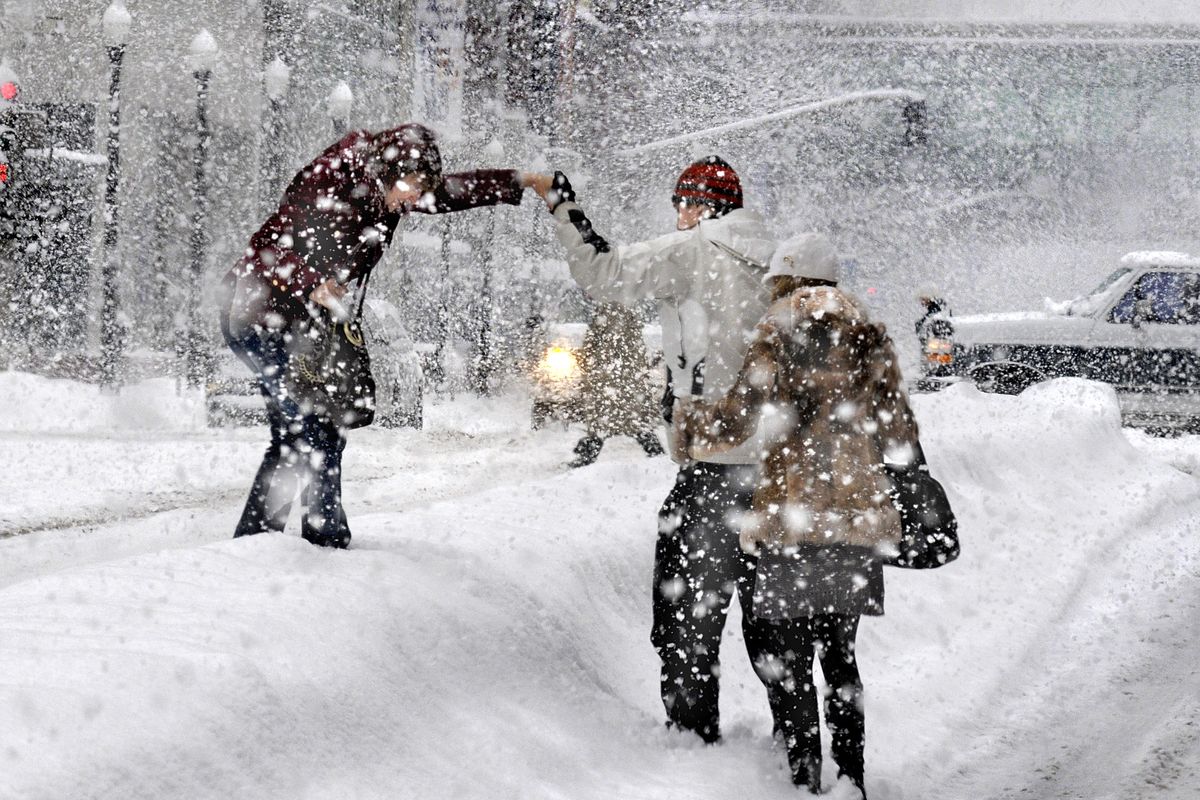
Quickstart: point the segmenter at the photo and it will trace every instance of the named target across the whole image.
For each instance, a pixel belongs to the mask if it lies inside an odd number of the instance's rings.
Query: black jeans
[[[747,640],[756,636],[755,649],[764,657],[755,663],[760,677],[769,687],[768,693],[777,732],[785,742],[794,782],[819,792],[822,755],[817,699],[813,675],[814,646],[827,686],[825,697],[825,717],[831,736],[831,751],[841,774],[847,775],[861,790],[863,786],[865,728],[862,702],[863,690],[855,655],[855,640],[859,619],[857,615],[825,614],[761,624],[747,632]]]
[[[302,536],[313,543],[327,546],[346,547],[351,537],[341,501],[341,460],[346,441],[343,433],[330,419],[303,411],[297,399],[289,394],[285,377],[289,364],[288,334],[254,329],[233,333],[226,323],[223,328],[228,346],[255,372],[265,402],[271,438],[235,532],[235,537],[271,531],[283,532],[295,496],[302,490],[307,511],[302,521]]]
[[[772,638],[756,630],[765,624],[751,616],[756,561],[740,549],[737,532],[730,524],[730,515],[749,511],[753,490],[754,468],[698,463],[680,469],[674,486],[659,512],[659,529],[654,570],[652,642],[662,660],[661,694],[670,725],[695,732],[707,742],[719,740],[719,654],[722,634],[730,601],[736,592],[743,611],[743,631],[751,662],[762,660],[757,648]],[[772,684],[763,680],[770,693]]]

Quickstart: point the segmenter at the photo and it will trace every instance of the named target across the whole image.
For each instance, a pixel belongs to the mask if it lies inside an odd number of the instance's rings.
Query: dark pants
[[[228,345],[256,374],[265,403],[272,438],[258,470],[234,537],[284,530],[293,500],[302,490],[307,511],[302,520],[302,534],[305,539],[323,546],[346,547],[351,537],[341,502],[341,460],[346,441],[342,431],[328,418],[304,412],[298,400],[289,394],[285,377],[289,364],[288,334],[255,330],[232,333],[226,323],[223,327]]]
[[[841,775],[847,775],[861,790],[863,786],[865,729],[862,702],[863,690],[855,655],[855,640],[859,619],[858,615],[839,615],[827,614],[762,624],[747,632],[747,640],[756,637],[754,649],[763,656],[755,663],[760,677],[767,685],[776,731],[785,741],[794,782],[819,792],[822,754],[817,699],[813,675],[814,646],[828,688],[825,694],[825,717],[831,736],[831,750]]]
[[[755,560],[740,549],[737,532],[729,524],[730,513],[748,512],[753,491],[753,468],[703,463],[683,467],[659,514],[659,532],[654,569],[652,642],[662,660],[661,693],[670,726],[694,731],[707,742],[719,740],[719,654],[722,634],[730,601],[736,592],[743,611],[743,630],[751,662],[762,660],[757,648],[772,639],[767,633],[757,631],[765,624],[751,615]],[[773,684],[763,680],[770,692]]]

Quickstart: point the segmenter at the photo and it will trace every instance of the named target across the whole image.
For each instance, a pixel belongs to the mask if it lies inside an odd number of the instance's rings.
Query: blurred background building
[[[0,192],[5,217],[0,322],[7,363],[29,369],[99,348],[103,316],[116,310],[129,364],[141,353],[175,353],[191,324],[216,342],[215,286],[296,169],[345,130],[423,120],[440,131],[449,169],[502,165],[567,170],[600,231],[614,241],[636,240],[673,229],[670,195],[678,171],[693,157],[719,151],[740,171],[750,206],[764,212],[781,236],[814,227],[832,234],[844,254],[851,284],[898,326],[914,314],[914,287],[932,283],[962,311],[1019,308],[1096,283],[1127,249],[1197,249],[1197,82],[1200,78],[1200,25],[1181,22],[914,21],[883,17],[860,4],[829,0],[685,3],[680,0],[512,0],[486,3],[461,0],[125,0],[131,18],[119,79],[120,132],[114,217],[104,211],[112,65],[103,23],[105,0],[4,0],[0,20],[0,56],[20,95],[0,100],[0,147],[11,170]],[[581,313],[543,211],[532,201],[521,208],[409,221],[372,289],[399,306],[414,338],[478,371],[492,370],[509,337],[530,314],[575,318]],[[203,101],[207,125],[198,125],[198,57],[213,64]],[[115,306],[104,303],[107,250],[115,252]],[[211,34],[216,54],[193,53],[202,28]],[[115,218],[115,247],[105,249],[104,232]]]

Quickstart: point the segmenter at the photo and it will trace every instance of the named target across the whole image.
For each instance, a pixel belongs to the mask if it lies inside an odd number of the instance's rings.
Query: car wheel
[[[1185,432],[1183,428],[1168,426],[1154,426],[1152,425],[1141,428],[1145,433],[1156,438],[1171,439],[1180,438]]]
[[[1041,373],[1020,364],[993,364],[980,367],[971,373],[971,378],[976,387],[983,392],[1008,395],[1017,395],[1042,379]]]

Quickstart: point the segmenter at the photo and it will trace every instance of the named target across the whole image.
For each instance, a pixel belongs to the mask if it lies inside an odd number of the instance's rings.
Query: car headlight
[[[557,345],[546,348],[538,367],[539,376],[554,382],[568,381],[576,377],[580,371],[577,357],[571,348]]]
[[[953,342],[949,339],[933,337],[927,340],[924,347],[926,360],[930,362],[943,365],[947,365],[953,363]]]

